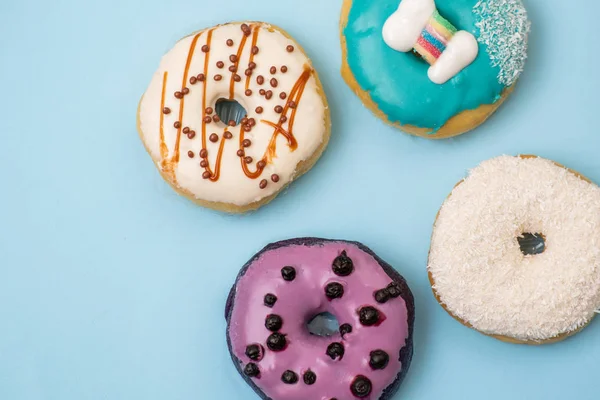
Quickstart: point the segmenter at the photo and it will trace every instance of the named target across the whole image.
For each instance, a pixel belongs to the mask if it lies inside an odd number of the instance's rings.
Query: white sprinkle
[[[434,278],[436,291],[448,310],[484,333],[508,336],[524,340],[543,340],[576,330],[586,325],[600,304],[600,188],[581,179],[550,161],[538,158],[530,159],[502,156],[484,162],[472,171],[443,204],[433,231],[428,268]],[[521,251],[516,238],[524,233],[542,233],[545,238],[545,250],[542,254],[525,256]]]
[[[481,0],[474,6],[473,11],[477,18],[476,26],[480,31],[478,41],[485,44],[493,67],[500,67],[498,78],[499,82],[506,86],[512,85],[518,78],[523,70],[527,57],[527,41],[531,26],[526,10],[521,0]]]

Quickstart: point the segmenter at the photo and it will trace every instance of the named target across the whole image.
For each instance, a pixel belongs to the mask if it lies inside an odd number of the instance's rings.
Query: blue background
[[[557,345],[531,347],[503,344],[459,325],[440,308],[431,295],[425,268],[432,223],[441,202],[466,171],[483,160],[502,154],[535,153],[566,164],[600,183],[599,132],[597,123],[600,59],[593,46],[600,3],[593,1],[526,0],[533,24],[529,64],[514,94],[492,119],[475,132],[450,140],[436,142],[410,137],[384,125],[363,108],[341,79],[338,23],[341,1],[223,0],[212,2],[198,0],[2,1],[0,5],[0,140],[0,400],[158,399],[181,400],[204,399],[249,400],[257,398],[232,367],[226,346],[223,308],[227,293],[240,266],[266,243],[303,234],[363,241],[404,274],[416,295],[417,315],[415,361],[396,399],[518,399],[598,399],[598,366],[600,362],[600,321],[596,321],[577,336]],[[135,124],[136,105],[163,53],[179,38],[197,29],[228,20],[261,19],[283,26],[306,47],[322,77],[330,101],[334,127],[330,146],[317,166],[270,205],[251,215],[228,216],[200,208],[175,195],[159,176],[138,139]]]

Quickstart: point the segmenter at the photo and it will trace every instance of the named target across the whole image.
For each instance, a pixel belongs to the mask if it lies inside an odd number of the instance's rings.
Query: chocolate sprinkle
[[[205,113],[208,115],[211,115],[214,111],[212,107],[208,107],[205,109]]]
[[[188,156],[189,158],[193,158],[194,156],[194,152],[190,150],[189,152],[188,150]]]
[[[247,96],[251,96],[253,92],[252,91],[251,89],[247,89],[246,91],[245,89],[245,95]]]
[[[254,62],[249,62],[248,67],[249,69],[253,70],[256,68],[257,64]]]
[[[283,111],[283,107],[279,105],[278,105],[274,107],[274,111],[279,114],[281,114]]]
[[[282,116],[280,119],[280,123],[284,123],[286,122],[288,118],[286,116]]]
[[[348,257],[346,252],[347,251],[343,250],[340,255],[335,258],[332,264],[332,269],[335,274],[339,276],[348,276],[353,272],[354,268],[352,260]]]
[[[265,295],[264,300],[264,305],[271,308],[274,306],[277,300],[277,297],[273,294],[269,293]]]
[[[164,107],[163,109],[163,113],[165,114],[169,114],[171,113],[171,109],[167,107]]]
[[[280,333],[276,332],[270,335],[267,339],[267,346],[270,350],[275,351],[280,351],[284,350],[287,344],[286,336]]]
[[[286,73],[288,71],[288,67],[284,65],[285,66],[282,66],[280,70],[281,70],[282,73]]]
[[[277,79],[273,78],[270,81],[270,85],[274,88],[276,88],[278,86],[278,82]]]
[[[214,80],[216,81],[220,81],[222,79],[222,75],[218,74],[214,76]]]
[[[263,160],[261,160],[257,162],[257,168],[262,169],[264,169],[266,165],[266,162]]]
[[[253,74],[253,70],[249,68],[245,70],[245,75],[249,77],[250,76]]]
[[[185,135],[186,134],[190,132],[190,128],[188,127],[184,127],[182,131]]]
[[[294,51],[294,46],[290,45],[289,44],[286,48],[287,51],[291,53],[292,52]]]
[[[242,157],[246,154],[245,153],[242,149],[237,150],[237,153],[236,153],[238,157]]]
[[[218,141],[219,139],[218,135],[216,133],[212,133],[209,137],[209,140],[214,143]]]
[[[359,316],[359,320],[362,325],[367,326],[372,326],[376,324],[379,320],[379,313],[377,309],[371,306],[366,306],[360,308],[358,312]]]
[[[270,73],[273,75],[276,74],[277,70],[278,69],[274,66],[273,65],[270,69]]]
[[[208,165],[208,163],[206,159],[204,159],[200,162],[200,166],[203,168],[206,168]]]
[[[257,83],[260,85],[264,84],[264,77],[261,75],[260,74],[257,78]]]
[[[233,46],[234,43],[232,39],[227,39],[226,43],[229,47]]]
[[[197,78],[194,76],[192,76],[189,80],[190,84],[193,85],[197,83]]]
[[[182,125],[180,121],[177,121],[174,123],[174,127],[177,129],[181,128],[181,124]]]
[[[233,78],[235,82],[240,82],[241,80],[241,76],[237,74],[235,74],[234,73]]]
[[[206,158],[208,154],[208,153],[207,149],[203,148],[203,150],[202,148],[199,154],[201,158]]]
[[[223,135],[225,139],[230,139],[234,136],[233,135],[231,132],[227,131],[225,131]]]
[[[246,147],[250,147],[252,142],[248,139],[244,139],[242,142],[242,146],[248,148]]]
[[[312,385],[316,382],[317,378],[316,374],[312,371],[309,368],[303,375],[303,380],[306,385]]]
[[[182,93],[185,95],[189,94],[189,88],[185,87],[182,89]]]
[[[252,157],[248,156],[244,158],[244,162],[247,164],[253,163],[251,162],[253,161]]]
[[[257,46],[253,46],[251,50],[252,54],[255,55],[259,53],[259,48]]]
[[[332,283],[327,284],[325,288],[325,294],[327,298],[331,300],[335,299],[340,298],[343,296],[344,292],[344,288],[342,284],[336,282],[332,282]]]
[[[257,114],[261,114],[264,111],[262,107],[258,106],[255,110]]]
[[[281,272],[282,276],[285,281],[292,281],[295,279],[296,275],[296,271],[294,267],[290,266],[286,266],[281,269]]]
[[[272,98],[273,94],[274,93],[270,90],[268,90],[267,92],[266,90],[265,97],[268,101],[269,100]]]
[[[188,138],[189,139],[193,139],[195,137],[196,133],[196,132],[192,130],[193,131],[191,131],[187,134]]]
[[[237,55],[233,54],[229,56],[229,60],[233,63],[236,63],[238,60]]]
[[[180,91],[176,91],[174,94],[175,98],[180,99],[184,98],[183,97],[183,95]]]
[[[388,365],[389,359],[389,355],[384,351],[379,349],[370,352],[370,359],[369,364],[373,370],[378,370],[384,369]]]
[[[266,317],[265,324],[265,326],[268,330],[272,332],[276,332],[280,330],[282,328],[283,322],[282,318],[278,315],[274,314],[271,314]]]
[[[220,69],[224,67],[224,62],[222,61],[218,61],[216,64],[216,66]]]
[[[392,282],[386,288],[388,293],[391,298],[396,298],[400,296],[401,294],[401,289],[397,283],[396,282]]]
[[[266,93],[265,89],[260,89],[259,92],[259,94],[264,96]]]
[[[261,345],[257,344],[251,344],[246,347],[245,354],[247,357],[254,361],[259,361],[261,360],[264,353],[264,351]]]
[[[372,390],[372,384],[370,380],[365,376],[359,375],[354,380],[351,385],[351,391],[354,396],[361,398],[368,397]]]
[[[214,115],[212,118],[213,122],[217,123],[220,122],[220,117],[218,115]]]
[[[287,95],[285,92],[281,92],[279,96],[282,100],[286,99]]]
[[[232,66],[229,66],[228,70],[233,73],[237,72],[238,68],[234,65],[230,65]]]
[[[209,116],[205,116],[203,120],[205,122],[203,123],[209,124],[212,120],[213,119]]]
[[[282,375],[281,380],[286,384],[294,384],[298,382],[298,375],[294,372],[290,370],[286,370]]]
[[[268,183],[266,179],[263,179],[259,184],[259,188],[261,189],[265,189],[267,187]]]
[[[298,106],[297,105],[296,102],[292,100],[293,101],[289,101],[288,104],[289,108],[294,109]]]
[[[207,171],[205,171],[202,176],[205,179],[209,179],[211,177],[211,173]]]
[[[201,73],[196,76],[198,77],[196,77],[199,82],[201,82],[205,81],[205,75],[202,73]]]
[[[276,174],[272,174],[271,176],[271,180],[275,183],[277,183],[280,179],[279,175]]]
[[[260,375],[260,370],[258,366],[254,363],[249,363],[245,366],[244,370],[244,374],[249,377],[256,377]]]
[[[340,360],[342,359],[345,351],[344,348],[343,344],[338,342],[334,342],[330,344],[329,344],[326,351],[326,354],[333,360],[339,359]]]
[[[210,46],[206,45],[203,45],[202,48],[201,47],[202,52],[206,53],[210,51]]]

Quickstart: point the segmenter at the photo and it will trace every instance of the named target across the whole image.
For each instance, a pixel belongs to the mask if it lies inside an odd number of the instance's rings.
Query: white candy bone
[[[408,52],[412,50],[436,9],[434,0],[402,0],[397,10],[385,22],[382,33],[385,43],[393,49],[402,52]],[[459,31],[450,39],[445,49],[437,60],[428,70],[428,76],[431,81],[437,84],[443,84],[453,77],[474,61],[478,53],[478,44],[476,38],[470,33],[466,31]]]

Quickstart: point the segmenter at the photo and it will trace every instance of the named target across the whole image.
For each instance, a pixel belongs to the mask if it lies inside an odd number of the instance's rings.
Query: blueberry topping
[[[359,398],[363,398],[368,396],[371,392],[372,388],[372,384],[370,380],[365,376],[359,375],[354,380],[351,385],[351,390],[352,394]]]
[[[377,302],[381,304],[385,303],[389,300],[390,296],[389,291],[388,293],[387,287],[383,289],[378,290],[374,293],[374,297]]]
[[[344,354],[344,347],[342,343],[336,342],[332,342],[327,348],[326,354],[333,360],[342,358]]]
[[[277,297],[273,294],[269,293],[265,295],[264,300],[264,305],[271,308],[274,306],[277,300]]]
[[[339,276],[348,276],[353,272],[354,268],[352,260],[347,256],[346,251],[342,251],[340,255],[335,258],[332,264],[332,269],[335,274]]]
[[[275,314],[271,314],[266,317],[265,323],[265,327],[270,331],[275,332],[280,330],[283,324],[282,318],[278,315]]]
[[[387,287],[387,291],[390,297],[392,298],[396,298],[400,296],[401,294],[401,289],[399,285],[395,282],[391,282]]]
[[[282,375],[281,380],[286,384],[294,384],[298,382],[298,375],[294,372],[290,370],[286,370]]]
[[[325,290],[326,297],[331,300],[342,297],[344,293],[344,288],[342,284],[335,282],[333,282],[326,285]]]
[[[275,351],[280,351],[284,350],[287,344],[286,338],[285,335],[275,332],[277,333],[273,333],[268,337],[267,342],[267,346],[270,350]]]
[[[303,375],[303,380],[305,384],[309,385],[313,385],[316,381],[317,377],[315,373],[309,369]]]
[[[262,346],[258,344],[251,344],[246,347],[245,355],[254,361],[260,361],[262,358],[264,352]]]
[[[366,306],[359,309],[359,320],[362,325],[367,326],[371,326],[376,324],[379,320],[379,313],[377,309],[371,306]]]
[[[370,352],[370,359],[369,364],[373,369],[378,370],[384,369],[388,365],[389,359],[389,355],[384,351],[379,349]]]
[[[249,377],[256,377],[261,374],[260,373],[259,367],[254,363],[251,362],[246,365],[244,369],[244,374]]]
[[[352,331],[352,327],[350,324],[346,323],[344,324],[342,324],[339,328],[340,333],[342,337],[346,334],[351,333]]]
[[[290,266],[286,266],[281,269],[281,273],[284,280],[287,281],[292,281],[294,280],[296,276],[296,269]]]

